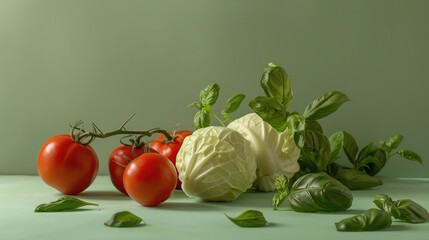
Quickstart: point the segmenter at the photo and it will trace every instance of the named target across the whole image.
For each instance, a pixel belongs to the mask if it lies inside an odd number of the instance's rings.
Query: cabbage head
[[[249,142],[239,133],[229,128],[212,126],[199,129],[185,139],[178,153],[176,160],[176,164],[179,174],[179,178],[182,183],[182,189],[186,195],[198,197],[207,201],[233,201],[250,187],[251,187],[256,177],[256,164],[254,155]]]
[[[257,166],[257,178],[254,185],[261,191],[274,191],[275,187],[274,183],[277,176],[281,175],[285,175],[290,178],[300,169],[298,161],[300,150],[296,145],[294,141],[293,134],[287,129],[282,132],[277,131],[255,113],[250,113],[230,123],[227,127],[239,132],[250,142],[252,150],[255,153]]]

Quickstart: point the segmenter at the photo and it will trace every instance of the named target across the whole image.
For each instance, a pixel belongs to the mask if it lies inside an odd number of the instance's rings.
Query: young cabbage
[[[275,187],[274,183],[277,176],[281,175],[285,175],[290,178],[297,172],[299,171],[298,159],[300,154],[300,150],[295,144],[293,134],[287,129],[282,132],[277,131],[255,113],[250,113],[230,123],[227,127],[239,132],[250,142],[252,150],[255,153],[257,166],[257,179],[255,183],[259,190],[264,191],[274,191]]]
[[[233,201],[250,187],[251,187],[256,177],[256,166],[255,157],[249,142],[239,133],[229,128],[212,126],[199,129],[185,139],[178,153],[176,160],[176,165],[182,185],[182,189],[186,195],[199,197],[208,201]]]

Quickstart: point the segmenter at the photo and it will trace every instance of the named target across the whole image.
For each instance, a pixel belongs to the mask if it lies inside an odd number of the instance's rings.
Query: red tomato
[[[110,177],[111,181],[116,188],[122,193],[127,194],[123,185],[123,174],[126,167],[129,163],[127,159],[131,161],[135,158],[143,154],[146,150],[144,146],[140,148],[136,148],[132,149],[132,146],[120,145],[112,151],[109,157],[108,162]],[[156,152],[154,149],[150,148],[150,152]],[[131,152],[134,151],[134,154]]]
[[[166,140],[164,135],[162,134],[158,136],[155,140],[151,142],[150,147],[154,149],[161,154],[165,156],[175,165],[176,165],[176,158],[177,154],[181,147],[183,142],[186,137],[192,134],[192,131],[186,130],[179,130],[174,133],[173,140],[169,141]],[[181,183],[178,179],[176,189],[181,189]],[[173,134],[170,131],[169,134]]]
[[[70,135],[62,134],[50,138],[44,143],[39,152],[37,164],[38,173],[44,182],[66,195],[73,195],[78,194],[86,189],[94,180],[97,174],[99,166],[98,157],[90,145],[82,145],[74,141]]]
[[[126,168],[123,177],[124,186],[126,191],[131,198],[142,205],[149,207],[156,206],[168,199],[174,190],[177,182],[177,174],[174,165],[163,155],[156,153],[145,153],[134,159]]]

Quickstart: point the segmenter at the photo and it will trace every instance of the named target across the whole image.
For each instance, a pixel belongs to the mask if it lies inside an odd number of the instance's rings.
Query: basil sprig
[[[299,212],[315,212],[320,211],[327,212],[342,211],[348,209],[352,205],[353,197],[351,191],[337,180],[322,172],[319,173],[309,173],[297,179],[290,188],[287,186],[288,182],[285,176],[278,177],[276,180],[276,186],[277,192],[273,199],[273,208],[277,209],[283,201],[287,198],[292,209]]]
[[[362,213],[342,220],[336,223],[335,224],[337,231],[374,231],[388,228],[391,226],[392,222],[390,214],[383,210],[372,208]]]
[[[35,212],[49,212],[68,211],[74,210],[76,209],[87,205],[98,206],[98,204],[94,203],[87,202],[74,197],[69,196],[65,196],[58,199],[58,200],[43,204],[38,205],[35,209]]]
[[[231,217],[225,214],[226,217],[232,222],[237,225],[241,227],[261,227],[267,225],[267,221],[264,216],[263,213],[257,210],[248,210],[236,217]]]
[[[215,112],[212,107],[217,101],[219,96],[220,88],[220,87],[217,83],[210,84],[200,92],[199,102],[194,102],[188,106],[197,108],[198,110],[194,117],[194,125],[195,129],[203,128],[210,126],[211,122],[211,116],[215,118],[222,126],[225,126],[225,123],[233,121],[232,120],[229,115],[234,112],[237,111],[242,101],[244,100],[245,96],[244,94],[237,94],[233,96],[228,99],[225,107],[221,110],[221,114],[223,119],[218,116]]]
[[[423,207],[417,203],[409,199],[404,199],[393,201],[388,195],[384,194],[378,194],[375,198],[373,202],[375,203],[377,207],[391,214],[395,218],[402,221],[410,223],[423,223],[429,221],[429,214],[427,210]]]
[[[111,227],[132,227],[140,225],[143,223],[144,225],[143,219],[128,211],[123,211],[113,214],[111,218],[104,223],[104,225]]]

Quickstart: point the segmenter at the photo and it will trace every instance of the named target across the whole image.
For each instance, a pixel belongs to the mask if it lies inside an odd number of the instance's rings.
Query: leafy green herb
[[[280,207],[276,203],[281,203],[283,197],[281,194],[286,194],[292,209],[299,212],[313,212],[322,211],[326,212],[341,211],[348,209],[352,205],[353,197],[351,191],[337,180],[322,172],[319,173],[309,173],[297,179],[293,184],[289,190],[287,186],[284,186],[288,183],[280,178],[276,185],[276,189],[280,192],[274,196],[279,199],[273,199],[274,208]],[[283,190],[287,188],[287,191]]]
[[[266,96],[276,99],[279,104],[284,108],[286,108],[290,105],[292,98],[291,82],[289,76],[284,69],[277,65],[273,63],[268,63],[264,70],[264,72],[260,81],[261,86],[265,92]]]
[[[137,226],[142,224],[143,219],[128,211],[122,211],[114,214],[109,220],[104,223],[104,225],[112,227],[132,227]]]
[[[235,224],[241,227],[261,227],[266,225],[267,221],[264,216],[263,213],[257,210],[247,210],[238,216],[234,218],[229,216],[225,214],[228,219]]]
[[[378,209],[374,208],[368,210],[361,214],[356,215],[342,220],[336,223],[335,224],[337,231],[374,231],[388,228],[391,226],[392,222],[390,214],[385,211]]]
[[[230,114],[238,110],[239,107],[245,96],[244,94],[237,94],[228,99],[225,108],[221,112],[223,119],[220,118],[214,111],[212,107],[217,101],[219,96],[220,88],[218,84],[214,83],[210,84],[200,92],[199,102],[195,102],[189,105],[189,107],[194,107],[198,109],[198,110],[194,117],[194,125],[195,129],[203,128],[210,126],[211,122],[211,116],[215,118],[221,125],[225,127],[225,122],[231,122],[232,120],[229,115]]]
[[[345,94],[337,91],[333,91],[323,95],[314,101],[305,108],[303,115],[306,119],[311,120],[317,120],[327,116],[331,114],[337,110],[342,104],[350,100]]]
[[[354,169],[348,169],[340,168],[334,176],[334,178],[338,180],[347,187],[352,190],[358,190],[367,189],[378,186],[383,184],[382,180],[379,179],[375,177],[369,175],[361,171]]]
[[[283,175],[276,177],[275,182],[276,194],[274,195],[272,203],[274,211],[275,210],[277,210],[287,198],[289,194],[289,185],[288,187],[289,180],[287,176]]]
[[[89,202],[83,201],[74,197],[68,196],[64,196],[55,201],[44,204],[41,204],[36,207],[35,212],[48,212],[67,211],[74,210],[81,207],[89,205],[98,206],[98,204]]]
[[[405,199],[394,201],[386,194],[378,194],[373,201],[378,208],[383,210],[391,214],[394,218],[410,223],[421,223],[429,221],[429,214],[427,210],[417,203],[409,199]]]

